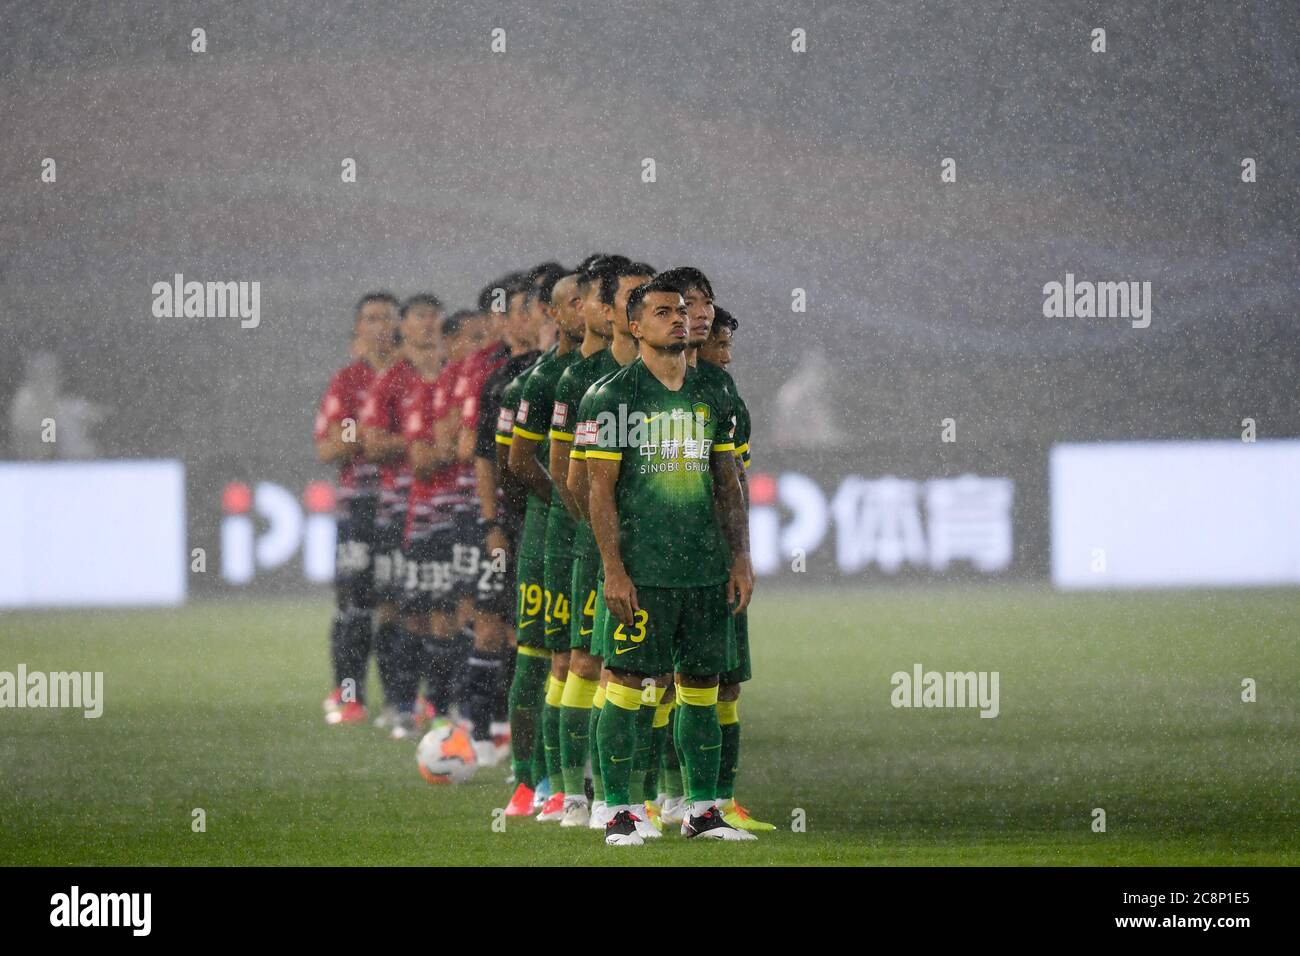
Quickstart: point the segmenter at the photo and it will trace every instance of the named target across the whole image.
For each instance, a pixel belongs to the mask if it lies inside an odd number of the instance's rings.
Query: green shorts
[[[737,668],[734,619],[726,599],[726,584],[718,584],[699,588],[637,588],[638,611],[631,626],[624,625],[608,612],[602,628],[605,667],[643,675],[655,675],[676,671],[690,676],[707,677]]]
[[[720,677],[720,684],[724,685],[741,683],[749,681],[752,675],[748,627],[748,610],[733,616],[735,628],[737,663],[736,667],[729,671],[723,672]]]
[[[544,563],[544,647],[554,652],[567,652],[570,648],[570,626],[572,615],[571,598],[572,570],[573,562],[571,556],[554,554],[547,552]]]
[[[516,569],[518,597],[516,621],[517,644],[539,648],[545,647],[544,621],[547,609],[544,575],[544,546],[548,505],[530,495],[527,505],[523,530],[519,540]]]
[[[572,618],[570,626],[570,648],[594,653],[592,649],[596,615],[601,560],[598,554],[589,556],[578,555],[574,560],[572,566],[570,595]]]

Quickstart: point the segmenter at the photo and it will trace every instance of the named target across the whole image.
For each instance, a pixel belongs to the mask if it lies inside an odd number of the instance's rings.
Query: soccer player
[[[502,755],[496,740],[504,741],[509,725],[493,718],[509,716],[499,711],[514,611],[513,561],[508,560],[515,547],[522,522],[524,502],[521,496],[507,496],[497,459],[495,433],[500,418],[503,389],[541,356],[536,347],[539,314],[528,307],[532,285],[525,276],[511,275],[485,288],[479,295],[479,312],[494,312],[499,299],[505,299],[504,335],[510,351],[506,360],[489,374],[478,395],[473,451],[476,489],[480,510],[478,529],[481,546],[475,602],[474,648],[467,662],[463,709],[473,724],[474,747],[480,763],[494,767]],[[513,426],[513,408],[509,410],[511,430]]]
[[[740,759],[740,724],[738,706],[742,683],[751,680],[752,674],[748,630],[748,610],[736,615],[737,668],[720,675],[718,712],[723,744],[720,753],[720,767],[717,790],[719,806],[726,820],[739,829],[758,831],[775,830],[775,825],[754,819],[733,797]],[[716,306],[709,336],[697,349],[698,367],[705,374],[713,367],[727,373],[732,360],[732,340],[739,323],[729,311]],[[745,470],[750,467],[750,447],[751,425],[749,411],[731,382],[736,406],[734,440],[739,472],[747,510],[749,498]]]
[[[637,358],[637,345],[627,326],[626,302],[631,290],[653,278],[653,267],[613,257],[595,262],[578,280],[584,296],[585,336],[580,352],[584,356],[563,372],[557,385],[550,431],[550,464],[552,479],[574,525],[569,580],[569,661],[561,699],[559,739],[564,790],[561,827],[588,827],[593,819],[584,790],[584,774],[599,709],[594,706],[601,691],[601,657],[591,648],[600,559],[586,514],[585,450],[574,446],[580,404],[591,385]],[[593,775],[597,812],[604,807],[603,786],[598,772]]]
[[[357,358],[332,376],[315,419],[314,438],[319,460],[339,466],[335,589],[337,609],[333,619],[330,642],[335,688],[325,701],[326,721],[331,724],[361,723],[366,719],[365,688],[372,634],[371,612],[375,601],[371,555],[379,477],[378,468],[367,458],[356,430],[368,391],[394,359],[398,300],[389,292],[374,292],[364,295],[355,307],[352,349]]]
[[[520,635],[536,622],[542,599],[540,593],[530,591],[523,575],[526,563],[530,572],[536,569],[535,554],[539,544],[537,506],[534,497],[509,466],[509,456],[514,440],[514,423],[524,388],[533,371],[554,356],[559,343],[546,341],[554,336],[550,303],[540,301],[544,288],[533,284],[526,291],[522,308],[545,315],[538,336],[539,358],[503,388],[495,436],[498,479],[508,506],[523,515],[513,541],[512,565],[517,594],[515,601],[515,653],[509,681],[508,707],[512,752],[512,776],[517,786],[506,808],[506,815],[531,815],[536,785],[541,782],[536,751],[540,746],[540,709],[536,696],[538,685],[544,686],[549,671],[549,655],[529,633],[521,642]],[[521,628],[526,602],[530,608],[528,625]],[[544,292],[549,299],[553,286]]]
[[[456,670],[455,613],[459,595],[454,563],[457,528],[472,505],[466,496],[456,455],[460,417],[452,396],[464,363],[476,348],[467,319],[474,313],[458,312],[444,319],[442,327],[446,364],[430,378],[422,373],[423,388],[414,409],[408,415],[402,431],[408,442],[413,479],[409,501],[404,565],[406,574],[402,608],[406,627],[421,649],[420,661],[429,700],[437,715],[447,716],[453,701]],[[415,729],[408,725],[402,731],[408,734]]]
[[[421,371],[436,371],[442,364],[441,346],[442,302],[431,293],[412,296],[402,304],[398,329],[401,337],[400,357],[373,386],[363,409],[361,421],[362,446],[368,459],[380,464],[381,478],[374,559],[377,606],[376,657],[385,694],[385,711],[375,722],[378,727],[390,727],[394,739],[403,739],[425,716],[417,706],[418,658],[413,636],[404,629],[398,615],[403,581],[402,552],[411,475],[402,423],[418,401],[421,388]]]
[[[683,836],[733,840],[753,839],[753,835],[728,825],[715,804],[720,734],[716,711],[718,675],[736,666],[733,615],[748,606],[753,584],[744,501],[735,469],[731,396],[709,385],[687,362],[687,310],[677,285],[658,277],[632,291],[628,301],[629,328],[639,344],[639,358],[601,382],[587,408],[593,417],[579,426],[596,434],[586,448],[590,519],[604,568],[603,602],[607,610],[601,636],[609,677],[604,711],[598,725],[600,761],[606,800],[614,812],[606,831],[606,845],[642,845],[636,824],[645,810],[629,801],[637,719],[642,703],[660,704],[664,674],[672,673],[680,705],[676,731],[687,780],[689,808],[682,826]]]
[[[567,667],[567,653],[557,662],[552,654],[568,650],[567,581],[561,594],[554,573],[547,579],[548,561],[553,569],[568,549],[572,528],[561,526],[554,540],[547,535],[551,511],[565,507],[556,495],[547,467],[549,463],[548,428],[551,420],[555,386],[562,372],[576,359],[585,331],[577,273],[562,277],[551,290],[551,311],[560,334],[555,353],[539,362],[525,382],[514,421],[508,468],[529,491],[524,533],[520,543],[518,574],[521,602],[516,632],[520,655],[528,648],[538,651],[525,668],[523,659],[518,660],[516,710],[524,719],[519,727],[512,718],[512,736],[536,730],[526,725],[540,714],[545,772],[554,794],[562,793],[558,727],[559,708],[564,679],[552,669]],[[543,817],[558,819],[562,812],[563,796],[555,805],[543,805]],[[537,767],[532,776],[541,777]]]

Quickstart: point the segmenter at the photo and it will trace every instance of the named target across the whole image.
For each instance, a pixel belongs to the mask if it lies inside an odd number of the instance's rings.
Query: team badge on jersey
[[[516,424],[526,424],[529,407],[529,403],[526,399],[520,401],[516,420]]]
[[[567,418],[568,405],[566,403],[556,402],[553,409],[553,414],[551,424],[556,427],[561,427],[565,425]]]
[[[514,414],[512,410],[506,407],[500,407],[496,428],[500,432],[508,432],[512,430],[514,422]]]

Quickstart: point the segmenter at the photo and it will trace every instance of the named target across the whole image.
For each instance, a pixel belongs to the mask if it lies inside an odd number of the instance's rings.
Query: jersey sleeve
[[[583,394],[579,378],[574,372],[574,367],[569,367],[561,376],[555,390],[550,425],[549,438],[554,441],[574,442],[579,407]]]
[[[543,441],[546,437],[552,410],[554,394],[553,383],[548,375],[535,373],[530,375],[524,385],[514,418],[513,434],[537,442]]]
[[[493,459],[494,455],[496,425],[500,398],[500,380],[496,375],[489,377],[482,390],[475,427],[474,456],[480,458]]]
[[[394,386],[396,375],[389,369],[369,392],[361,407],[359,422],[362,426],[388,429],[393,418],[391,414],[396,393]]]
[[[434,442],[433,426],[436,420],[433,412],[432,389],[426,385],[420,389],[420,393],[405,416],[402,422],[402,435],[408,445],[416,441]]]
[[[526,371],[509,383],[503,391],[497,412],[494,443],[507,446],[512,445],[516,410],[520,393],[529,371]]]
[[[715,437],[712,449],[712,454],[721,454],[725,453],[734,456],[736,447],[735,436],[736,401],[733,392],[729,389],[719,387],[714,389],[714,399],[719,409],[718,416],[719,427],[715,431]]]
[[[321,399],[313,430],[314,440],[319,441],[327,437],[330,424],[343,421],[347,416],[346,386],[342,370],[333,375]]]
[[[589,391],[582,404],[587,409],[584,413],[584,437],[585,459],[590,460],[601,460],[622,461],[624,449],[620,441],[627,436],[619,436],[617,411],[618,399],[606,385]]]
[[[734,452],[744,468],[750,468],[750,452],[751,422],[748,407],[737,393],[735,397],[735,417],[736,421],[734,437],[735,448]]]
[[[578,405],[578,409],[575,415],[575,421],[573,445],[570,452],[570,458],[574,460],[586,460],[587,449],[594,439],[596,429],[591,410],[595,395],[599,388],[594,384],[585,392]]]

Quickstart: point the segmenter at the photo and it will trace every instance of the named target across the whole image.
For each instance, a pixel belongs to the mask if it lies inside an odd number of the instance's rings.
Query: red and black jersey
[[[334,373],[322,397],[314,427],[314,439],[319,441],[327,437],[330,424],[349,421],[359,423],[363,406],[369,392],[380,374],[364,360],[358,360]],[[376,494],[379,483],[379,468],[358,453],[341,466],[338,482],[341,499],[360,494]]]
[[[360,421],[363,426],[380,429],[392,435],[403,435],[405,417],[418,401],[422,382],[418,372],[408,360],[403,359],[382,374],[373,385],[363,406]],[[382,521],[399,520],[405,511],[411,483],[411,470],[407,455],[380,464],[380,490],[379,517]]]
[[[468,430],[473,433],[477,425],[480,401],[484,385],[493,372],[504,364],[510,357],[510,348],[503,342],[497,341],[472,354],[462,361],[453,390],[453,399],[457,405],[460,417],[459,427],[461,431]],[[479,507],[476,491],[477,481],[473,462],[458,462],[458,485],[464,497],[463,507],[473,509]]]
[[[461,507],[463,497],[458,487],[458,471],[453,461],[439,468],[427,478],[421,479],[413,474],[408,499],[406,534],[408,540],[421,536],[431,530],[450,527],[453,513]],[[432,381],[419,380],[418,387],[404,419],[402,432],[408,446],[417,441],[435,442],[435,425],[448,414],[455,377],[459,374],[458,363],[451,363]]]

